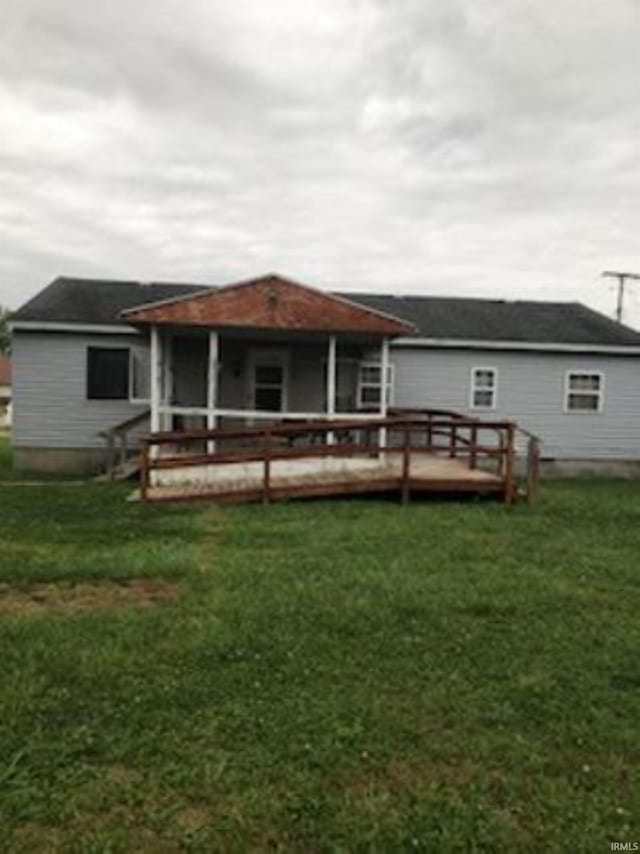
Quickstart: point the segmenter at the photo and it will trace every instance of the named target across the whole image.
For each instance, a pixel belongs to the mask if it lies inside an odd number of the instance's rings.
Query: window
[[[130,397],[132,403],[148,403],[150,400],[150,354],[149,350],[132,350],[130,352],[130,375],[129,379]]]
[[[602,411],[603,401],[604,375],[598,372],[576,372],[567,373],[565,392],[565,412],[577,412],[590,413]]]
[[[473,368],[471,376],[471,407],[477,409],[494,409],[496,406],[497,388],[497,370],[494,368]]]
[[[381,402],[381,379],[382,371],[380,363],[371,363],[368,362],[360,364],[359,370],[358,387],[358,407],[366,409],[374,408],[379,409]],[[394,374],[393,366],[389,364],[388,368],[386,382],[386,400],[387,404],[392,403]]]
[[[284,366],[275,364],[273,365],[262,365],[258,364],[255,368],[255,410],[280,411],[283,409],[283,398]]]
[[[87,347],[87,399],[94,400],[126,400],[129,396],[129,365],[130,353],[129,348]]]

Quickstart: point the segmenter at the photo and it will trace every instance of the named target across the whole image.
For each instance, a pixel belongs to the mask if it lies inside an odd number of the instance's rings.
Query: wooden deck
[[[427,414],[423,411],[373,420],[323,421],[244,428],[158,433],[148,438],[143,449],[140,490],[131,497],[147,501],[209,500],[218,503],[270,501],[283,499],[396,491],[405,504],[413,495],[423,492],[493,494],[512,504],[521,493],[515,478],[516,426],[513,422],[483,422],[458,415]],[[525,496],[531,502],[536,490],[539,447],[536,437],[529,437]]]
[[[398,453],[387,453],[377,458],[321,459],[273,461],[270,479],[270,500],[307,497],[399,491],[403,490],[403,459]],[[224,464],[199,472],[197,477],[191,470],[175,468],[171,471],[173,483],[165,481],[148,489],[148,499],[157,501],[208,500],[224,503],[263,501],[263,472],[261,463],[253,462],[248,464]],[[406,489],[413,493],[425,492],[492,493],[503,494],[504,480],[496,474],[478,469],[471,470],[465,461],[432,452],[424,452],[411,459]],[[139,498],[141,494],[137,490],[131,498]]]

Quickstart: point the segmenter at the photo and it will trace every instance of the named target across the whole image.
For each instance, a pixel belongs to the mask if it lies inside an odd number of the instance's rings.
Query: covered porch
[[[227,428],[323,420],[338,421],[360,417],[385,417],[393,399],[393,370],[389,358],[389,338],[332,333],[258,333],[254,330],[160,328],[154,325],[150,331],[149,393],[151,417],[151,432]]]
[[[389,341],[395,336],[411,333],[412,326],[399,319],[278,276],[267,277],[145,306],[125,312],[123,317],[149,335],[149,361],[140,371],[147,373],[151,433],[286,423],[325,420],[330,422],[357,417],[384,417],[392,401],[393,369],[389,357]],[[323,438],[331,445],[337,438],[331,431]]]

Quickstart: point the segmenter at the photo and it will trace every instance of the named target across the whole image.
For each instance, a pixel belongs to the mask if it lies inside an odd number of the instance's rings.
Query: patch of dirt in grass
[[[211,826],[213,819],[211,812],[206,806],[190,806],[182,810],[177,817],[178,823],[182,829],[188,833],[194,833],[204,828]]]
[[[75,613],[86,611],[118,608],[127,606],[148,607],[177,600],[181,592],[179,583],[162,579],[132,579],[119,581],[103,581],[76,583],[44,583],[25,588],[0,583],[0,614],[35,615],[47,612]]]
[[[60,840],[58,830],[35,821],[27,821],[15,827],[14,836],[15,851],[50,851],[59,850],[57,846]]]
[[[141,776],[140,772],[125,765],[119,764],[113,764],[105,767],[105,776],[108,781],[118,786],[126,786],[136,784],[140,782]]]
[[[343,781],[343,786],[346,793],[355,799],[366,798],[383,790],[397,795],[434,784],[446,784],[456,786],[464,786],[480,773],[479,767],[466,760],[448,762],[442,761],[393,759],[382,766],[376,767]]]

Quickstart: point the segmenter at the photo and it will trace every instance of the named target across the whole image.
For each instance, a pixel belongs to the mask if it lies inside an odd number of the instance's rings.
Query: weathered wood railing
[[[106,473],[111,479],[115,476],[118,466],[123,467],[126,463],[129,455],[130,447],[129,435],[132,430],[141,425],[150,419],[150,410],[147,409],[111,427],[99,432],[99,436],[106,441],[106,460],[105,467]]]
[[[535,500],[537,496],[540,476],[540,469],[541,451],[542,443],[539,437],[519,426],[516,431],[521,434],[527,440],[526,465],[526,485],[525,492],[528,503],[532,504]]]
[[[528,503],[532,504],[537,496],[540,476],[540,466],[542,439],[513,421],[514,435],[510,442],[512,460],[510,464],[515,470],[517,451],[517,436],[525,438],[526,444],[525,469],[525,487],[523,491]],[[435,409],[418,409],[414,410],[390,409],[388,414],[399,416],[419,415],[425,418],[428,426],[432,419],[448,418],[451,422],[452,442],[455,450],[456,441],[454,437],[457,431],[455,424],[462,422],[468,424],[475,421],[478,427],[471,426],[470,468],[476,468],[477,457],[474,448],[478,430],[491,428],[491,424],[480,419],[471,418],[464,414],[449,410]]]
[[[225,429],[160,432],[146,438],[142,449],[140,494],[143,500],[148,498],[154,473],[165,470],[239,463],[262,462],[262,499],[267,504],[272,498],[272,466],[279,461],[336,457],[377,457],[381,455],[403,455],[399,486],[403,501],[408,501],[411,489],[411,461],[417,455],[428,453],[466,461],[469,469],[494,467],[506,503],[512,503],[517,496],[515,462],[517,425],[510,421],[482,421],[451,413],[425,411],[406,413],[395,412],[390,417],[331,421],[311,421],[303,423],[273,423],[267,426]],[[537,472],[533,456],[527,468],[527,497],[532,500],[537,482]]]

